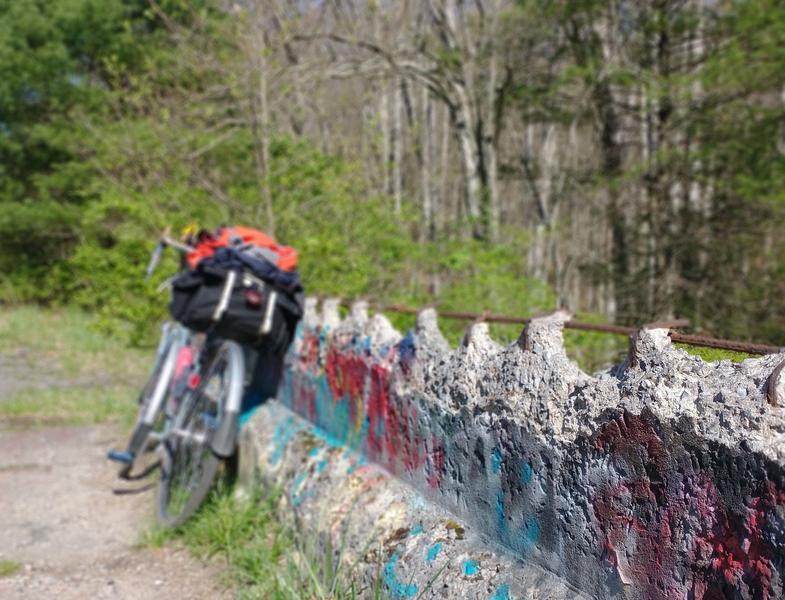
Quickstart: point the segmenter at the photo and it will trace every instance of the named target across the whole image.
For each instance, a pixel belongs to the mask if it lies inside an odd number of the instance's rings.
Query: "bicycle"
[[[151,374],[139,397],[139,415],[125,451],[110,450],[107,457],[123,464],[117,476],[127,480],[141,479],[158,467],[161,471],[158,494],[158,521],[166,527],[175,527],[183,523],[197,510],[208,494],[222,461],[233,456],[236,447],[239,417],[244,387],[245,359],[241,346],[233,341],[194,332],[175,321],[164,324]],[[164,231],[151,258],[146,274],[149,279],[166,247],[173,247],[183,252],[191,251],[190,247],[170,239]],[[159,456],[158,462],[140,474],[131,475],[136,460],[145,450],[153,448]]]
[[[166,400],[172,391],[171,386],[178,369],[182,370],[183,364],[188,362],[191,342],[191,333],[177,322],[166,321],[162,326],[160,338],[151,372],[137,399],[139,407],[138,416],[125,450],[121,451],[110,449],[107,458],[123,465],[118,472],[118,477],[125,480],[136,480],[147,476],[149,469],[135,475],[131,474],[135,461],[146,450],[154,448],[156,443],[160,441],[164,420],[162,416]],[[168,239],[168,228],[163,233],[152,254],[145,273],[145,281],[149,280],[158,266],[164,250],[168,246],[174,246],[186,252],[188,247]]]

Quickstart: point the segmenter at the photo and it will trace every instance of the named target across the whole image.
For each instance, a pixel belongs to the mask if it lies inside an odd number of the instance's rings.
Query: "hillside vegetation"
[[[165,225],[244,223],[266,229],[301,252],[303,278],[309,292],[526,315],[563,305],[590,318],[629,324],[673,316],[689,317],[697,331],[785,345],[783,277],[783,190],[785,186],[785,8],[773,1],[558,1],[294,2],[262,0],[232,4],[210,0],[0,0],[0,302],[76,304],[100,316],[103,326],[138,344],[149,340],[166,304],[155,289],[176,268],[173,256],[151,283],[140,276],[157,234]],[[615,343],[584,337],[592,353]],[[495,334],[508,340],[517,332],[496,328]],[[453,324],[447,332],[455,340],[462,325]]]

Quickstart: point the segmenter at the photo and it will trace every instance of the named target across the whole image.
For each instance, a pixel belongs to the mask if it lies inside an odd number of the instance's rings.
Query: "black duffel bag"
[[[299,304],[289,294],[243,271],[201,267],[196,270],[184,272],[173,280],[170,312],[174,318],[190,329],[201,332],[209,332],[245,345],[256,347],[264,345],[277,352],[283,352],[290,342],[297,322],[302,315]]]

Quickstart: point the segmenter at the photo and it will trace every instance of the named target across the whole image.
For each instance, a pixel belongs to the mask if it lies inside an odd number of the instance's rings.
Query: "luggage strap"
[[[215,322],[221,321],[220,320],[227,308],[236,277],[237,273],[233,270],[228,272],[222,293],[219,301],[212,316],[212,320]]]

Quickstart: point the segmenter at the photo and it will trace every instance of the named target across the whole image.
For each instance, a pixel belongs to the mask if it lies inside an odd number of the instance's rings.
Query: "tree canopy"
[[[336,2],[131,0],[0,0],[0,301],[75,302],[106,317],[140,341],[166,304],[140,273],[160,228],[240,222],[266,229],[301,251],[303,277],[309,292],[525,314],[561,306],[627,325],[676,315],[689,317],[697,331],[785,344],[782,229],[785,182],[785,8],[768,0],[721,2],[699,0],[473,1]]]

